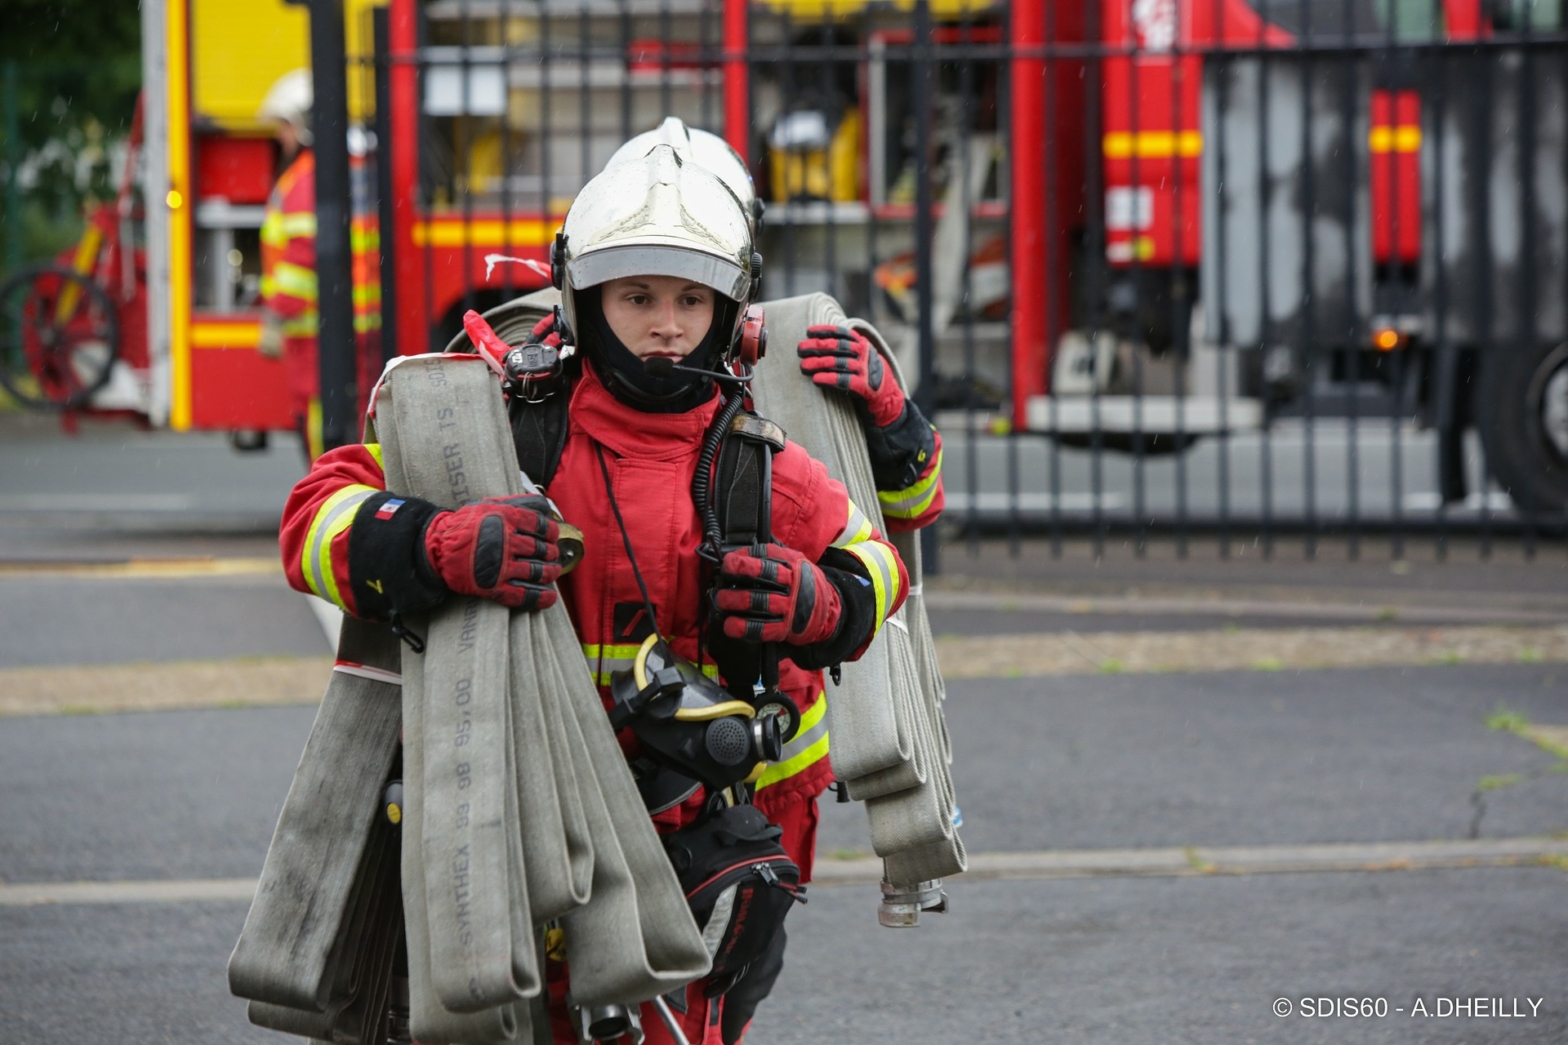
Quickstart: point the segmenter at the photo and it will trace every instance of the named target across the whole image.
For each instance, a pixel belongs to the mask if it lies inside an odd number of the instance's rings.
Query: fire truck
[[[279,76],[310,64],[306,11],[275,0],[240,5],[217,0],[151,0],[143,5],[144,81],[120,193],[116,200],[91,207],[81,241],[53,264],[14,274],[0,290],[8,321],[1,381],[24,403],[63,409],[68,426],[78,412],[127,416],[178,430],[205,429],[232,432],[239,448],[263,445],[267,431],[293,428],[281,361],[260,355],[260,232],[266,200],[281,166],[270,128],[257,119],[262,99]],[[355,182],[355,301],[373,307],[358,309],[358,349],[372,373],[379,369],[375,213],[373,156],[363,124],[372,104],[368,77],[359,75],[351,86],[353,175]],[[346,23],[351,46],[360,46],[356,29],[368,29],[368,4],[349,0]]]
[[[1157,453],[1294,415],[1417,416],[1444,434],[1444,496],[1462,496],[1461,433],[1478,428],[1493,473],[1523,507],[1568,506],[1568,306],[1549,276],[1568,269],[1561,63],[1508,40],[1562,29],[1560,9],[1476,0],[1111,0],[1095,3],[929,0],[938,105],[965,145],[948,149],[933,251],[938,374],[992,361],[1004,421],[1054,438]],[[770,209],[763,230],[769,296],[826,288],[895,328],[910,317],[914,243],[909,81],[914,5],[837,0],[584,0],[540,6],[493,0],[348,0],[348,92],[365,205],[360,293],[380,295],[382,344],[361,354],[423,351],[446,344],[464,311],[547,285],[549,243],[575,193],[627,137],[672,114],[723,134],[750,164]],[[309,60],[305,12],[277,1],[147,0],[144,163],[145,247],[109,243],[130,203],[95,224],[109,248],[87,243],[33,287],[40,315],[86,300],[77,353],[99,378],[64,383],[76,406],[131,409],[169,427],[258,432],[289,426],[280,365],[256,353],[257,229],[277,158],[254,114],[272,81]],[[941,95],[966,75],[947,55],[971,50],[972,102]],[[983,305],[959,320],[960,276]],[[984,348],[964,363],[955,346],[978,339]]]

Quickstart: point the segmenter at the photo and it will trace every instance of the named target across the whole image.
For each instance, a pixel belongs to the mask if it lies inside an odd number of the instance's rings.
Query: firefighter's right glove
[[[807,338],[797,346],[801,370],[819,386],[835,389],[855,397],[858,406],[875,427],[884,428],[899,420],[904,408],[905,396],[875,347],[860,334],[845,326],[813,326],[807,329]]]
[[[269,359],[280,359],[284,351],[284,337],[281,317],[269,311],[263,314],[257,346],[259,354]]]
[[[424,530],[424,550],[429,566],[454,593],[491,599],[510,608],[532,610],[546,609],[558,600],[558,592],[551,586],[561,574],[558,524],[550,517],[546,500],[537,494],[487,499],[433,516]]]
[[[719,587],[715,599],[725,637],[756,642],[783,642],[797,646],[809,646],[832,639],[838,631],[843,612],[839,591],[822,569],[794,549],[771,543],[728,552],[720,563]]]

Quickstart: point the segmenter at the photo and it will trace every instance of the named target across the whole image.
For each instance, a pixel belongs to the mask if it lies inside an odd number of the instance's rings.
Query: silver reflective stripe
[[[873,542],[860,542],[850,548],[861,562],[866,563],[868,567],[874,562],[881,586],[880,590],[890,605],[897,591],[897,576],[888,560],[892,552],[888,546]]]
[[[790,741],[783,746],[782,753],[776,763],[784,763],[801,754],[818,741],[828,734],[828,716],[824,713],[811,728],[800,732]]]
[[[852,502],[850,502],[850,513],[847,525],[833,541],[832,546],[842,548],[870,535],[870,522],[863,512]]]
[[[314,528],[309,553],[306,560],[310,574],[310,582],[317,594],[325,598],[329,589],[322,573],[321,556],[323,542],[329,539],[327,535],[333,533],[333,524],[345,514],[355,511],[361,503],[377,491],[372,489],[349,496],[329,511],[325,518],[318,520]]]

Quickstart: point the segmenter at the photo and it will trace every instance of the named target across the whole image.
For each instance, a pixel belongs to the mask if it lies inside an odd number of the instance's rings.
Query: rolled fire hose
[[[964,871],[967,856],[953,824],[955,808],[949,765],[950,753],[942,711],[943,689],[923,600],[919,541],[912,535],[898,535],[892,539],[908,569],[912,588],[902,609],[893,615],[859,661],[843,665],[841,682],[827,684],[834,771],[847,784],[850,797],[866,802],[874,852],[884,858],[885,878],[896,888],[907,889]],[[768,360],[759,366],[751,389],[758,412],[776,422],[845,485],[853,502],[886,533],[859,419],[846,399],[801,379],[795,367]],[[813,325],[849,325],[875,345],[896,380],[905,384],[893,355],[873,325],[847,318],[829,295],[815,294],[765,303],[769,339],[776,345],[796,345]]]
[[[397,700],[398,645],[386,627],[346,619],[336,671],[279,821],[253,906],[230,964],[231,990],[251,1000],[250,1018],[263,1026],[336,1042],[366,1042],[383,1015],[402,908],[409,958],[410,1028],[416,1040],[485,1043],[531,1038],[529,997],[539,995],[538,926],[557,918],[564,929],[574,1000],[585,1005],[636,1004],[669,992],[707,974],[708,952],[613,734],[564,607],[515,615],[486,600],[455,598],[409,628],[424,637],[424,652],[401,654],[401,715]],[[486,366],[448,355],[402,360],[382,381],[374,433],[382,444],[388,489],[447,506],[524,491],[497,384]],[[403,729],[401,860],[395,830],[380,816],[381,791],[393,766],[400,721]]]

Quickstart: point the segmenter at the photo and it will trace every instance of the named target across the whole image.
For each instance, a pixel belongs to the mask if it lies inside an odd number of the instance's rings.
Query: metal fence
[[[725,136],[745,154],[764,201],[765,298],[827,290],[890,337],[944,435],[949,531],[1119,538],[1254,542],[1343,540],[1353,557],[1373,537],[1403,556],[1407,539],[1519,537],[1527,548],[1562,538],[1568,517],[1568,43],[1561,0],[1113,0],[992,4],[979,0],[862,3],[843,0],[394,0],[357,72],[376,83],[388,342],[406,352],[447,340],[462,313],[540,285],[527,269],[504,264],[486,281],[486,254],[541,257],[572,196],[627,138],[672,115]],[[792,365],[791,346],[776,346],[766,365]]]

